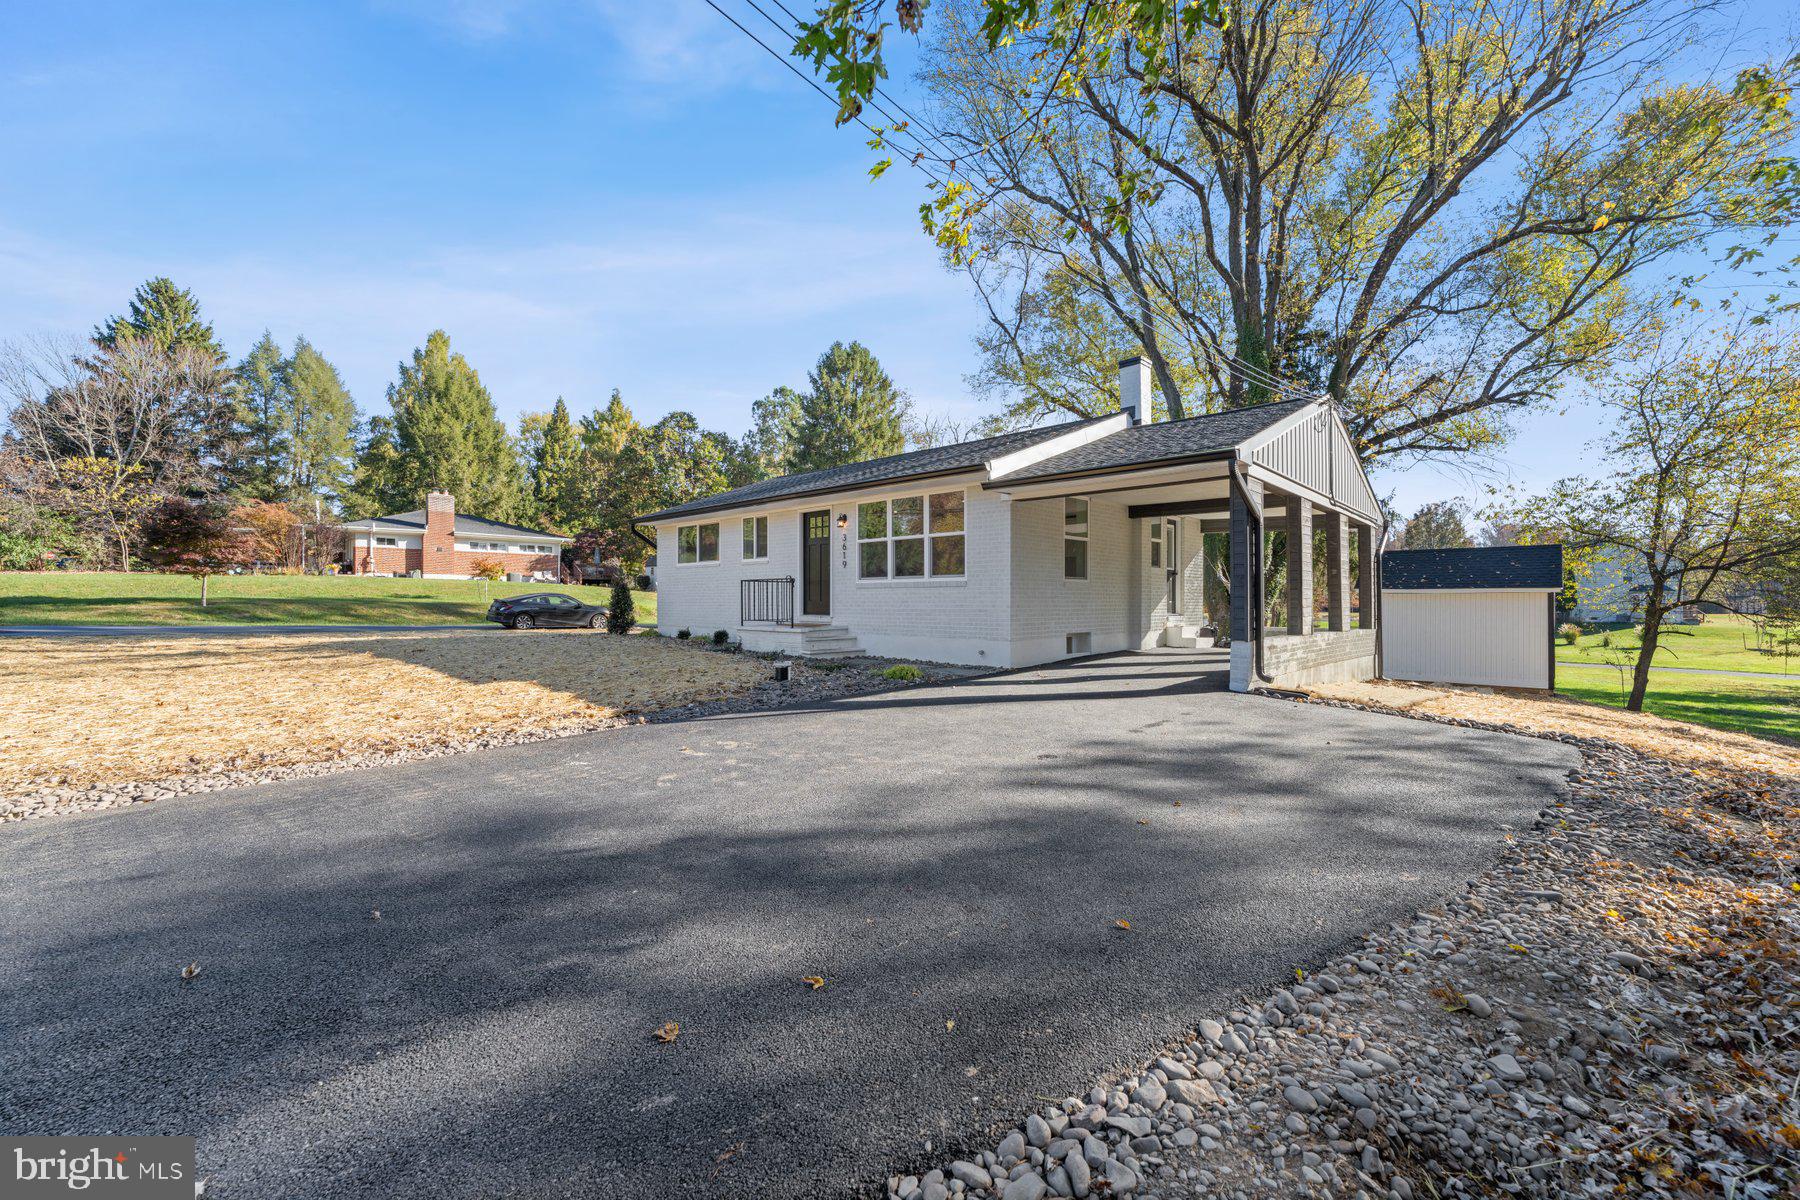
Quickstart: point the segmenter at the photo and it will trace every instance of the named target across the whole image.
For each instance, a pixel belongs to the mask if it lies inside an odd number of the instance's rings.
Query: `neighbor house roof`
[[[508,523],[488,520],[459,512],[454,515],[453,533],[457,535],[526,537],[544,540],[571,541],[568,537]],[[406,512],[355,521],[344,522],[344,527],[365,529],[371,526],[422,532],[426,529],[426,510],[413,510]]]
[[[893,482],[972,470],[994,459],[1115,416],[1110,414],[1103,417],[1015,431],[984,439],[919,450],[838,467],[777,477],[670,507],[636,518],[640,523],[655,524],[669,519],[789,498],[830,493],[878,483]]]
[[[1012,472],[986,486],[999,489],[1016,482],[1164,464],[1228,455],[1244,442],[1307,406],[1312,401],[1290,400],[1240,408],[1180,420],[1148,423],[1129,427]]]
[[[1382,556],[1383,588],[1392,590],[1505,589],[1560,590],[1564,585],[1562,545],[1545,545],[1386,551]]]

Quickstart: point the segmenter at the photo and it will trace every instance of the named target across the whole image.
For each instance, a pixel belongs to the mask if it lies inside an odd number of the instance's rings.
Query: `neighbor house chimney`
[[[1150,364],[1141,356],[1135,355],[1119,361],[1120,405],[1122,411],[1126,412],[1134,425],[1148,422],[1151,412],[1152,381]]]
[[[453,495],[447,492],[431,491],[426,498],[426,526],[423,538],[422,568],[428,574],[448,572],[453,567],[455,542],[454,534],[455,504]]]

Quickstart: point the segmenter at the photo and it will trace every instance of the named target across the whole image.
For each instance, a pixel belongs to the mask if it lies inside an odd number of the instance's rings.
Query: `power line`
[[[1159,310],[1146,294],[1134,287],[1129,290],[1130,297],[1143,305],[1153,331],[1162,331],[1178,342],[1191,341],[1229,374],[1241,376],[1255,386],[1292,399],[1318,400],[1326,398],[1321,394],[1281,379],[1264,369],[1241,359],[1204,337],[1193,337],[1193,332]],[[790,58],[775,50],[713,0],[705,0],[711,8],[836,108],[839,104],[816,80],[795,66]],[[945,176],[961,179],[966,186],[978,190],[977,185],[959,170],[956,161],[925,153],[909,159],[909,164],[941,188],[946,181],[922,164],[922,157],[931,157],[945,164]],[[782,33],[789,32],[754,0],[745,1]],[[859,115],[851,118],[878,139],[884,136]],[[781,0],[772,1],[798,23],[798,19]],[[897,120],[878,105],[871,105],[897,124]],[[923,149],[923,140],[913,133],[913,139]],[[895,107],[907,111],[896,100]]]

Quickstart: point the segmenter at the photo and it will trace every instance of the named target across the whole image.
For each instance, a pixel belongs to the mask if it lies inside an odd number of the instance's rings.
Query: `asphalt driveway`
[[[1223,692],[1196,655],[1122,656],[797,710],[647,726],[0,830],[0,1125],[7,1133],[196,1133],[209,1197],[830,1196],[958,1151],[962,1134],[1145,1058],[1162,1041],[1461,884],[1552,796],[1575,753],[1557,744]],[[648,1035],[671,1019],[681,1034],[667,1046]]]

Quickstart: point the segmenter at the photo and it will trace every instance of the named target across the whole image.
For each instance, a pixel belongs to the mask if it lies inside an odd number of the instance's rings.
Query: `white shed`
[[[1382,675],[1393,679],[1456,684],[1554,689],[1556,599],[1564,584],[1561,545],[1388,551],[1382,555]]]

